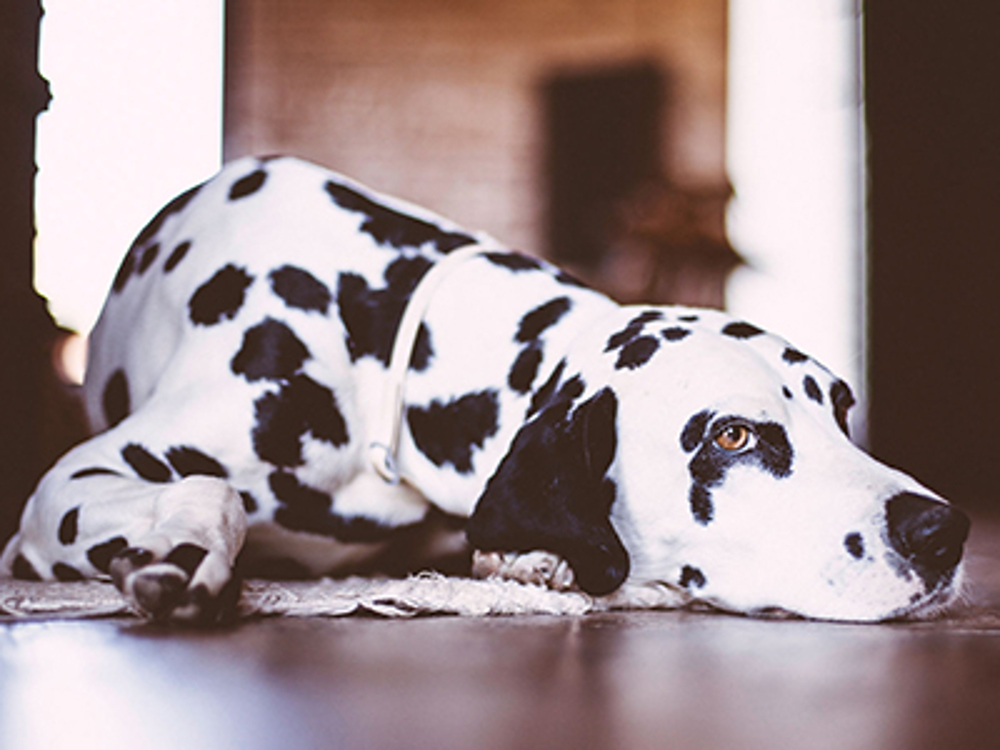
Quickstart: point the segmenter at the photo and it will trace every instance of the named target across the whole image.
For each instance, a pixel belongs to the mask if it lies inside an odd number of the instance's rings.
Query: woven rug
[[[365,613],[389,617],[408,617],[431,614],[474,616],[530,614],[576,615],[619,609],[672,609],[685,603],[677,591],[664,587],[644,588],[626,602],[619,598],[595,598],[579,592],[556,592],[534,585],[502,580],[480,580],[425,573],[402,579],[372,578],[323,579],[316,581],[277,581],[249,580],[244,583],[238,614],[247,618],[258,616],[331,617]],[[0,580],[0,619],[66,619],[131,616],[136,614],[112,584],[98,581],[59,583]]]

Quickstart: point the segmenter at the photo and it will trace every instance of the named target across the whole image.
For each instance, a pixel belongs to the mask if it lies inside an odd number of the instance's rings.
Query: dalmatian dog
[[[65,581],[109,577],[140,612],[155,620],[212,621],[234,606],[241,573],[320,575],[348,574],[407,546],[414,567],[459,538],[479,572],[624,599],[645,586],[664,586],[721,609],[750,614],[776,610],[813,618],[855,621],[930,616],[959,596],[967,518],[917,481],[866,456],[847,437],[847,416],[854,400],[849,386],[783,339],[716,311],[673,307],[621,306],[549,265],[317,166],[292,158],[236,160],[211,180],[173,199],[139,234],[119,269],[92,340],[84,399],[96,435],[67,453],[41,480],[0,560],[3,572],[21,578]]]

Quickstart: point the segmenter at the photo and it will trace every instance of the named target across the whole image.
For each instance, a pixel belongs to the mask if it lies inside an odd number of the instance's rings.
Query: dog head
[[[578,339],[533,401],[529,415],[479,501],[468,528],[470,543],[482,550],[527,551],[541,548],[562,556],[572,565],[579,587],[594,595],[610,594],[626,582],[667,584],[722,609],[750,613],[779,610],[814,618],[861,621],[926,615],[947,606],[955,597],[962,578],[961,559],[969,519],[912,478],[874,460],[849,441],[846,417],[855,400],[848,385],[784,340],[717,312],[676,308],[625,308]]]

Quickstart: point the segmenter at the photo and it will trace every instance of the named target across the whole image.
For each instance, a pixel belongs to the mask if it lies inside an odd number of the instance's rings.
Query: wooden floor
[[[952,619],[931,623],[856,626],[797,621],[767,621],[692,612],[654,612],[566,617],[376,619],[372,617],[257,620],[223,632],[165,630],[126,620],[0,623],[0,749],[32,748],[199,748],[252,750],[256,748],[831,748],[904,748],[1000,748],[1000,523],[977,523],[969,546],[974,605]]]

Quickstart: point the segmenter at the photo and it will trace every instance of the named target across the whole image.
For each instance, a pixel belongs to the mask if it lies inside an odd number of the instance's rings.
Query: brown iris
[[[749,444],[752,434],[750,428],[745,425],[739,424],[732,424],[725,427],[714,439],[716,445],[724,450],[732,452],[743,450]]]

